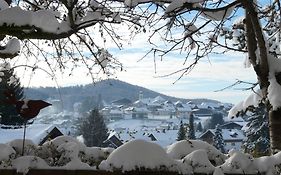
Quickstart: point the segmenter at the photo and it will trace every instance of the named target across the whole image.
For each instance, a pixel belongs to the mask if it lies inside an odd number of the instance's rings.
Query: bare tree
[[[0,53],[1,58],[14,58],[20,50],[27,58],[31,56],[44,59],[51,69],[64,69],[67,63],[72,63],[73,69],[81,63],[86,66],[90,75],[94,75],[100,71],[109,76],[112,70],[122,69],[122,65],[101,45],[109,37],[120,49],[122,36],[116,32],[116,24],[123,24],[128,26],[132,36],[138,33],[148,31],[149,41],[153,47],[148,54],[152,54],[156,57],[162,58],[171,53],[179,52],[184,55],[186,67],[170,74],[179,74],[179,79],[191,71],[201,58],[207,57],[211,53],[225,53],[229,51],[248,53],[248,63],[251,63],[256,73],[262,98],[266,105],[269,115],[271,147],[273,152],[281,150],[281,108],[281,104],[278,89],[281,83],[281,71],[275,64],[280,56],[280,26],[281,16],[280,1],[276,0],[261,1],[241,0],[224,1],[190,0],[93,0],[89,1],[83,0],[20,0],[12,2],[1,0],[0,21],[1,46]],[[187,64],[187,59],[193,60],[191,64]],[[95,40],[98,36],[104,40]],[[32,69],[38,69],[33,64]],[[98,64],[99,70],[95,69]],[[159,38],[163,41],[159,43]]]
[[[7,59],[11,59],[19,55],[27,59],[26,67],[33,70],[42,69],[35,64],[31,64],[29,60],[33,57],[39,61],[42,60],[49,66],[48,74],[52,76],[56,70],[74,69],[79,66],[84,65],[87,69],[94,82],[102,74],[109,76],[113,74],[117,70],[122,70],[122,65],[104,46],[106,42],[115,43],[115,47],[122,48],[122,35],[116,32],[117,25],[121,23],[133,33],[137,30],[138,25],[138,14],[130,13],[123,2],[87,0],[31,0],[7,1],[1,0],[0,11],[1,20],[0,21],[0,58]],[[133,24],[137,27],[130,28]],[[15,65],[17,67],[23,65]]]

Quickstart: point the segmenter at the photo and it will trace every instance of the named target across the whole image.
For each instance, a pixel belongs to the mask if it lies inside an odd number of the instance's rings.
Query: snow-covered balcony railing
[[[19,174],[42,175],[47,174],[58,175],[62,174],[85,175],[97,174],[101,175],[138,174],[142,174],[146,175],[151,174],[167,174],[171,175],[175,174],[212,174],[216,175],[231,174],[274,174],[278,173],[278,166],[281,165],[281,152],[271,156],[266,156],[254,159],[251,155],[242,153],[238,151],[231,151],[227,154],[223,154],[214,147],[205,142],[197,140],[184,140],[176,142],[164,149],[155,143],[142,140],[134,140],[124,144],[116,149],[109,148],[89,147],[75,139],[68,136],[60,136],[45,143],[41,146],[35,145],[30,140],[26,140],[24,156],[21,156],[22,150],[22,140],[17,140],[4,144],[0,144],[0,174],[6,175]]]

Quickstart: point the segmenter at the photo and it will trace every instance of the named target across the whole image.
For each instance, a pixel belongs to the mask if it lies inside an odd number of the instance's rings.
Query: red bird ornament
[[[16,107],[17,112],[20,116],[26,120],[27,120],[31,119],[35,117],[39,114],[40,110],[51,105],[51,104],[46,102],[42,100],[30,100],[26,99],[22,100],[16,100],[15,95],[10,91],[6,91],[5,94],[7,98],[7,103],[14,104]]]
[[[30,100],[24,99],[26,100],[21,100],[16,102],[16,107],[17,111],[20,115],[23,118],[27,120],[31,119],[35,117],[39,114],[40,110],[51,105],[51,104],[46,102],[42,100]]]

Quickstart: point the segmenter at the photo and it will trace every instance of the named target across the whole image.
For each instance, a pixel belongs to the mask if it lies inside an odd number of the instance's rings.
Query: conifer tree
[[[215,131],[214,142],[214,146],[223,153],[225,153],[225,149],[224,147],[225,145],[224,140],[222,134],[222,130],[219,124],[217,125],[216,126]]]
[[[21,87],[19,79],[18,79],[14,73],[14,70],[11,68],[9,63],[4,63],[0,65],[0,100],[1,104],[0,106],[1,124],[8,125],[21,125],[25,122],[16,111],[16,107],[12,104],[8,103],[6,97],[5,92],[9,91],[9,92],[14,94],[17,101],[18,100],[22,100],[24,96],[23,88]]]
[[[188,139],[192,139],[192,140],[196,139],[195,135],[194,122],[194,116],[192,113],[189,118],[189,126]]]
[[[249,109],[252,113],[248,120],[247,124],[248,128],[246,131],[246,141],[244,142],[245,152],[247,152],[255,154],[256,156],[267,155],[269,154],[270,150],[269,128],[268,114],[266,110],[264,103],[260,103],[258,107],[250,109]]]
[[[184,140],[186,139],[186,129],[182,121],[180,123],[180,127],[178,132],[177,141]]]
[[[104,121],[104,119],[100,112],[99,113],[98,109],[95,109],[90,112],[90,114],[83,120],[82,120],[78,127],[78,130],[79,134],[83,135],[84,139],[85,145],[90,146],[102,146],[103,142],[107,139],[108,135],[108,130]]]
[[[200,122],[197,124],[196,131],[201,132],[203,131],[203,128],[201,122]]]
[[[215,129],[217,124],[221,124],[220,125],[224,123],[223,116],[223,114],[218,112],[214,113],[213,113],[210,119],[207,120],[206,127],[204,128],[211,129]]]

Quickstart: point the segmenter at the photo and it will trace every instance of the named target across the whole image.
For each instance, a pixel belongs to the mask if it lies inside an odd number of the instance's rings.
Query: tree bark
[[[269,125],[270,139],[272,154],[277,153],[275,152],[281,151],[281,108],[278,108],[278,109],[274,111],[270,111],[269,114]]]

